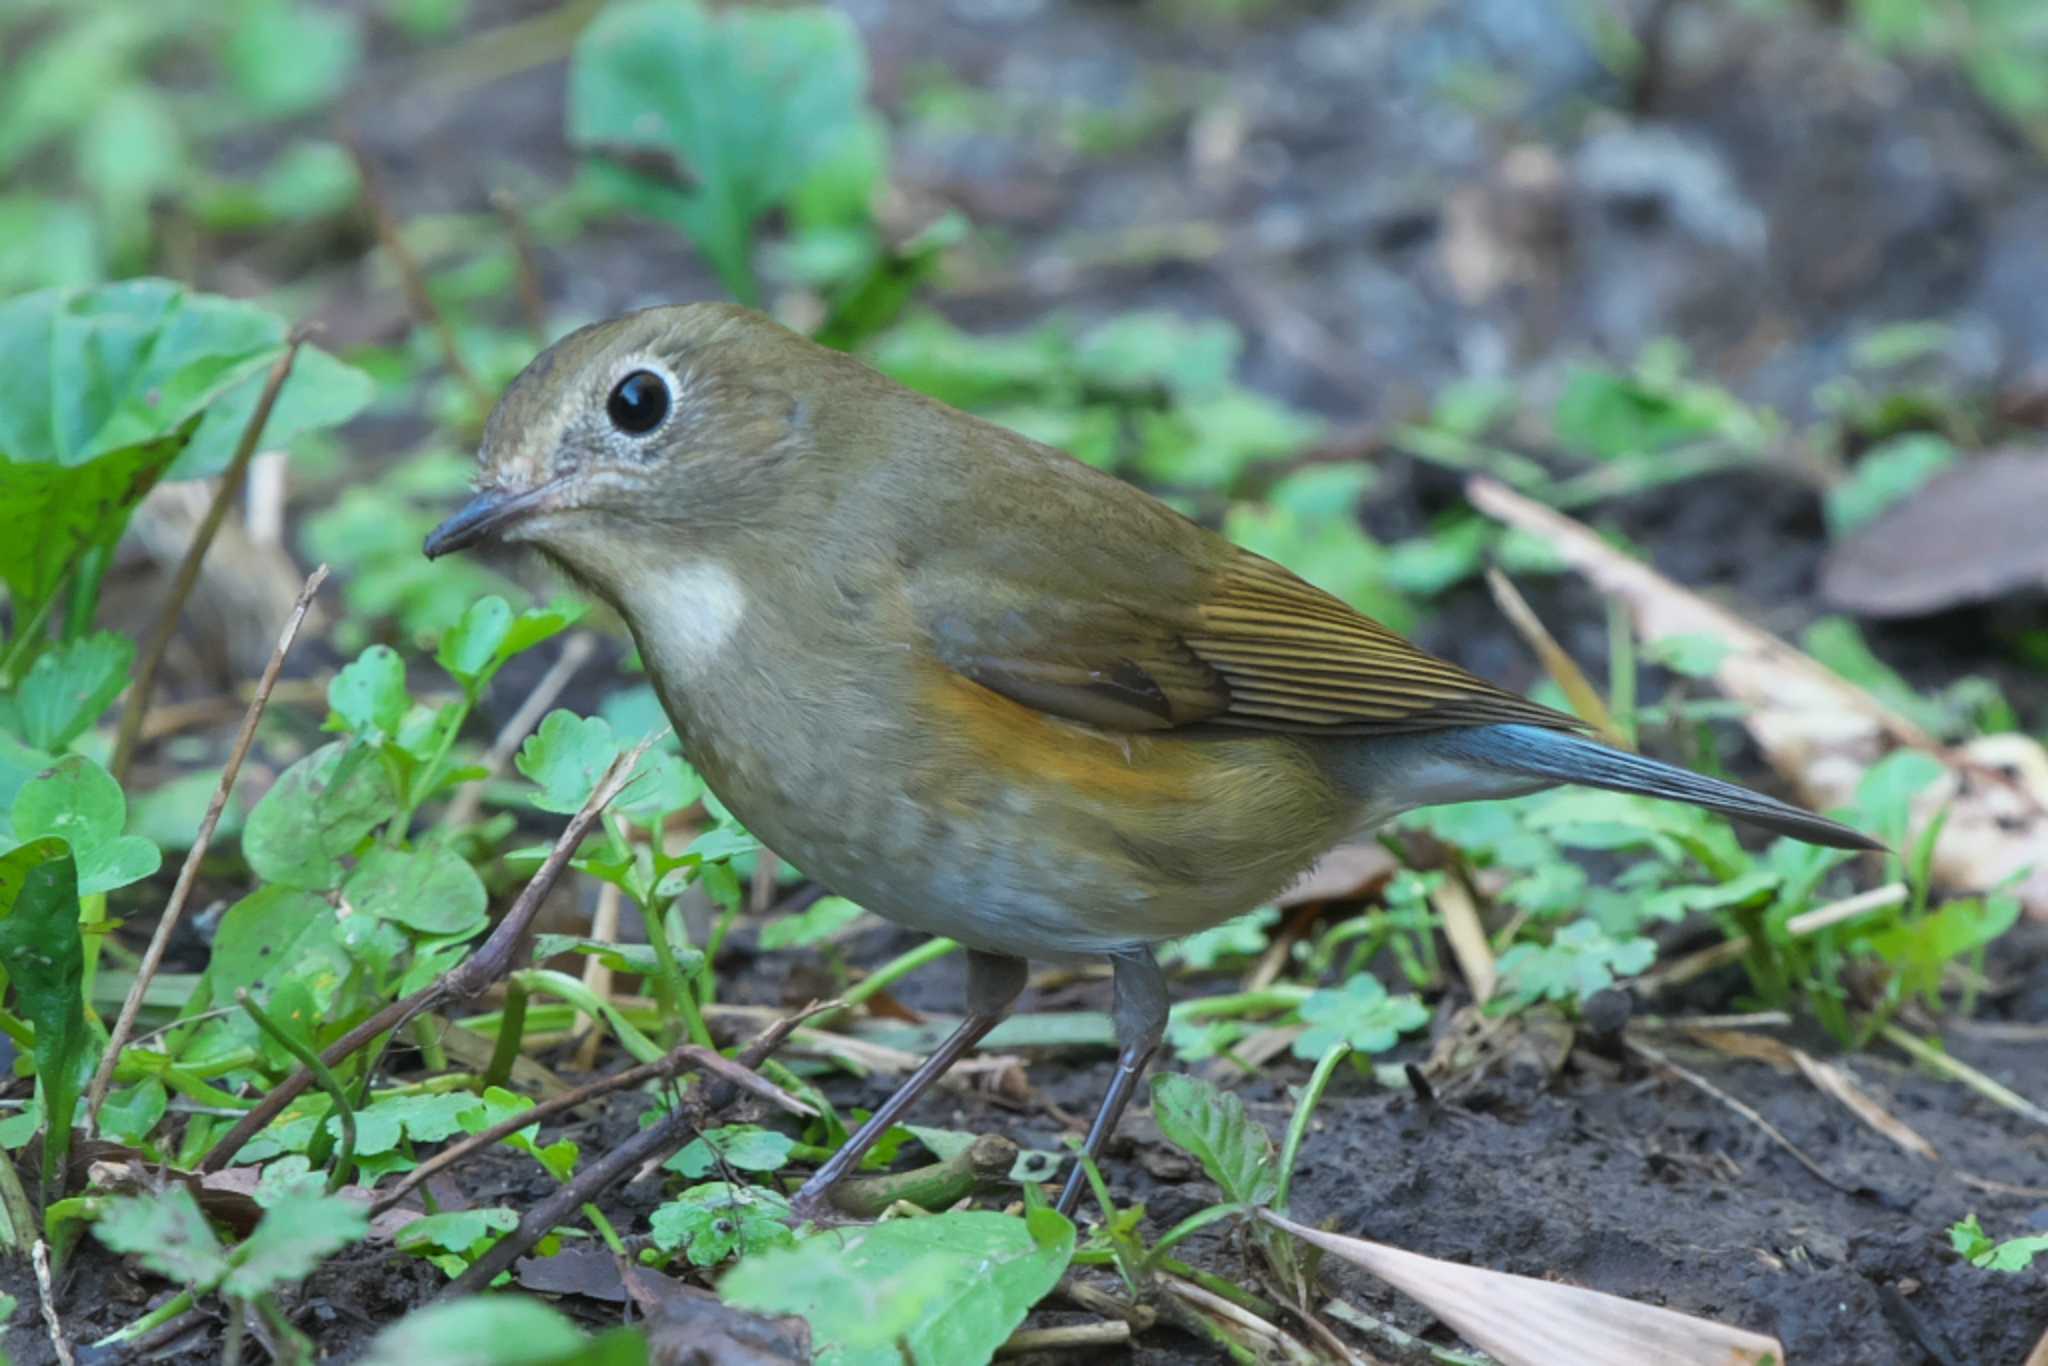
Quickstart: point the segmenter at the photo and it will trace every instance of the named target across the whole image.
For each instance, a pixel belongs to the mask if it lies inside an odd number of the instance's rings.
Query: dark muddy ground
[[[1567,0],[1277,5],[1240,28],[1160,6],[1032,0],[865,0],[849,8],[869,42],[877,94],[898,123],[896,176],[908,195],[958,206],[1013,245],[1006,260],[941,303],[972,327],[1160,306],[1239,322],[1251,381],[1368,436],[1459,375],[1501,374],[1542,392],[1572,354],[1627,358],[1655,337],[1682,337],[1700,370],[1799,419],[1859,336],[1885,322],[1939,318],[1957,329],[1943,379],[1986,411],[2020,407],[2048,378],[2048,172],[1953,79],[1899,74],[1803,13],[1756,19],[1725,5],[1675,4],[1645,72],[1619,76],[1597,57]],[[2039,1277],[1978,1272],[1948,1251],[1945,1226],[1972,1210],[1999,1233],[2048,1232],[2048,1134],[1879,1048],[1846,1060],[1868,1087],[1942,1154],[1939,1167],[1895,1149],[1802,1079],[1667,1040],[1671,1055],[1760,1112],[1848,1189],[1828,1186],[1719,1101],[1581,1045],[1559,1075],[1508,1075],[1435,1106],[1347,1077],[1329,1093],[1297,1180],[1296,1215],[1427,1254],[1590,1286],[1779,1334],[1797,1366],[2017,1364],[2048,1325]],[[403,215],[479,207],[498,184],[558,186],[569,178],[559,61],[451,96],[395,56],[349,115]],[[1789,634],[1819,614],[1820,502],[1800,478],[1745,472],[1609,503],[1599,513],[1676,577]],[[595,316],[717,291],[676,237],[622,228],[545,256],[545,287],[563,311]],[[1999,678],[2033,730],[2048,724],[2048,683],[1999,651],[1998,636],[2048,620],[2037,600],[1870,629],[1873,645],[1922,686],[1977,672]],[[2038,1029],[2019,1043],[1948,1029],[1953,1052],[2038,1101],[2048,1084],[2048,933],[2035,928],[2000,947],[1983,1021]],[[1043,1103],[1085,1113],[1109,1070],[1105,1054],[1036,1056],[1022,1107],[955,1090],[927,1102],[919,1118],[1054,1146],[1061,1128]],[[343,1258],[314,1279],[310,1326],[341,1350],[435,1290],[437,1274],[404,1258]],[[1480,590],[1448,596],[1417,637],[1505,684],[1530,682],[1528,656]],[[1215,1197],[1200,1177],[1160,1154],[1156,1128],[1139,1112],[1113,1154],[1112,1187],[1149,1205],[1156,1232]],[[346,252],[316,271],[334,344],[394,334],[404,303]],[[1376,534],[1413,534],[1458,499],[1454,478],[1379,450],[1382,473],[1367,520]],[[76,1261],[75,1338],[120,1325],[154,1293],[90,1248]],[[1569,650],[1597,667],[1607,628],[1593,593],[1561,582],[1531,592]],[[806,996],[803,958],[749,956],[742,941],[726,965],[731,997],[767,1002]],[[913,118],[937,73],[992,96],[986,129],[940,131]],[[1127,110],[1127,146],[1085,156],[1044,135],[1061,109]],[[1304,1068],[1285,1059],[1236,1089],[1276,1132]],[[1332,1292],[1439,1341],[1425,1313],[1334,1267]],[[1222,1359],[1170,1329],[1107,1359],[1179,1364]],[[206,261],[202,283],[232,290],[266,280],[276,263],[255,253]],[[952,975],[943,967],[905,985],[910,1006],[954,1010]],[[1741,990],[1733,974],[1696,985],[1687,1009],[1730,1010]],[[1240,1252],[1221,1235],[1189,1243],[1193,1259],[1232,1275]],[[520,1200],[488,1184],[528,1178],[488,1167],[463,1174],[467,1198]],[[1106,1006],[1106,984],[1028,997],[1064,1008]],[[882,931],[859,940],[855,961],[876,962],[914,941]],[[18,1363],[47,1359],[40,1334],[17,1331],[5,1344]],[[885,1088],[840,1080],[835,1100],[872,1106]],[[546,7],[477,4],[479,27]],[[653,1198],[636,1187],[611,1209],[625,1227]],[[590,1147],[630,1122],[616,1113],[577,1138]],[[212,1360],[212,1342],[186,1342],[169,1359]],[[596,1320],[616,1308],[568,1300]]]

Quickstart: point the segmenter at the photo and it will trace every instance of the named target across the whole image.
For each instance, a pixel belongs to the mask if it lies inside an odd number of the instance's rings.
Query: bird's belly
[[[994,952],[1051,960],[1089,956],[1200,931],[1249,910],[1279,892],[1347,831],[1351,807],[1298,742],[1277,736],[1201,739],[1115,735],[1061,722],[958,679],[928,700],[915,729],[863,725],[847,717],[777,752],[805,756],[772,769],[746,763],[715,729],[688,737],[691,756],[715,792],[769,847],[833,890],[898,923]]]

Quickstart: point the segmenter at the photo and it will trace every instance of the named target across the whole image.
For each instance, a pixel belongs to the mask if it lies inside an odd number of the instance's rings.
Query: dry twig
[[[164,606],[140,655],[119,727],[110,773],[124,784],[139,740],[143,716],[147,712],[162,659],[198,577],[205,558],[231,506],[239,496],[249,466],[277,400],[309,332],[296,328],[287,339],[286,349],[272,367],[232,457],[175,576]]]

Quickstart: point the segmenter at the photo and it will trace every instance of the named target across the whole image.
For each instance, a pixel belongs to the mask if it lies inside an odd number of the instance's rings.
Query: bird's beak
[[[464,506],[430,533],[424,544],[424,554],[430,559],[468,548],[501,532],[508,526],[534,513],[556,507],[561,481],[550,481],[528,490],[487,489],[479,492]]]

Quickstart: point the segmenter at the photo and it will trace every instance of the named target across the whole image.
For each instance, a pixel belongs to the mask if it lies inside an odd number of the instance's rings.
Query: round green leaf
[[[445,847],[431,846],[416,850],[398,850],[379,845],[369,850],[343,886],[343,898],[355,911],[393,921],[420,932],[438,935],[457,934],[481,928],[486,919],[487,892],[469,863]]]
[[[288,768],[249,815],[243,836],[243,851],[252,868],[265,880],[308,890],[328,890],[340,884],[344,871],[338,860],[397,810],[397,793],[387,770],[369,750],[336,742],[314,752]]]

